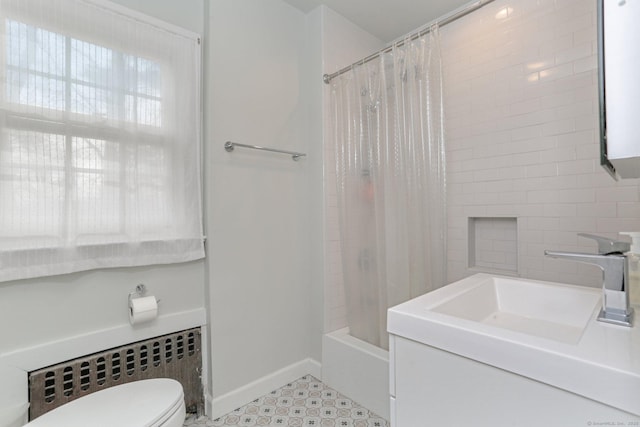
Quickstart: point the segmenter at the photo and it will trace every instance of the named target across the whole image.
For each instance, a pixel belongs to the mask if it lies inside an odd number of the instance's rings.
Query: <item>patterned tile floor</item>
[[[188,417],[183,426],[187,427],[250,426],[285,426],[308,427],[388,427],[387,421],[330,388],[312,376],[307,375],[248,404],[224,416],[214,420],[210,420],[204,417],[198,418],[194,416]]]

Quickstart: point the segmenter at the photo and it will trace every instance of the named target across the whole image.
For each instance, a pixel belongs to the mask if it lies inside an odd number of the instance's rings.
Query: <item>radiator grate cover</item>
[[[139,380],[155,378],[170,378],[179,381],[183,385],[187,412],[204,414],[204,400],[201,379],[202,357],[200,328],[195,328],[130,344],[68,361],[29,373],[29,399],[30,403],[29,418],[32,420],[66,403],[106,388]]]

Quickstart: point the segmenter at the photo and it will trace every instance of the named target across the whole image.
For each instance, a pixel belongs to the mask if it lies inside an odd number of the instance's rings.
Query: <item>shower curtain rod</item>
[[[323,80],[325,84],[329,84],[332,79],[350,70],[355,66],[367,63],[386,53],[391,52],[394,46],[402,46],[407,39],[414,40],[419,38],[429,33],[431,28],[430,24],[428,27],[411,34],[403,39],[384,48],[338,71],[331,74],[323,74]],[[444,17],[441,21],[436,20],[436,23],[441,27],[446,25],[473,12],[494,1],[495,0],[479,0],[450,15]]]

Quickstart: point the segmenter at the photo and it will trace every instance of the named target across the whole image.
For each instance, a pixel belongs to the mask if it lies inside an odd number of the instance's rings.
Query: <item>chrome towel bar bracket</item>
[[[259,150],[272,152],[286,154],[291,155],[294,161],[298,161],[298,159],[307,155],[304,153],[295,152],[283,150],[264,147],[252,145],[243,144],[227,141],[224,145],[225,150],[228,152],[232,152],[236,146],[239,147]]]

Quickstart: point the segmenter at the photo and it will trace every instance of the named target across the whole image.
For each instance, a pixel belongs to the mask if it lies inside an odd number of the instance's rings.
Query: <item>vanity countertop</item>
[[[391,308],[388,312],[388,333],[400,336],[536,380],[640,416],[640,309],[636,308],[635,325],[630,328],[597,321],[602,291],[598,289],[485,274],[476,274]],[[561,287],[593,299],[596,303],[581,334],[572,342],[538,336],[448,314],[437,311],[439,307],[480,286],[486,285],[488,281],[499,281],[503,287],[523,283],[533,286],[548,286]],[[469,305],[468,310],[474,311],[473,303]]]

